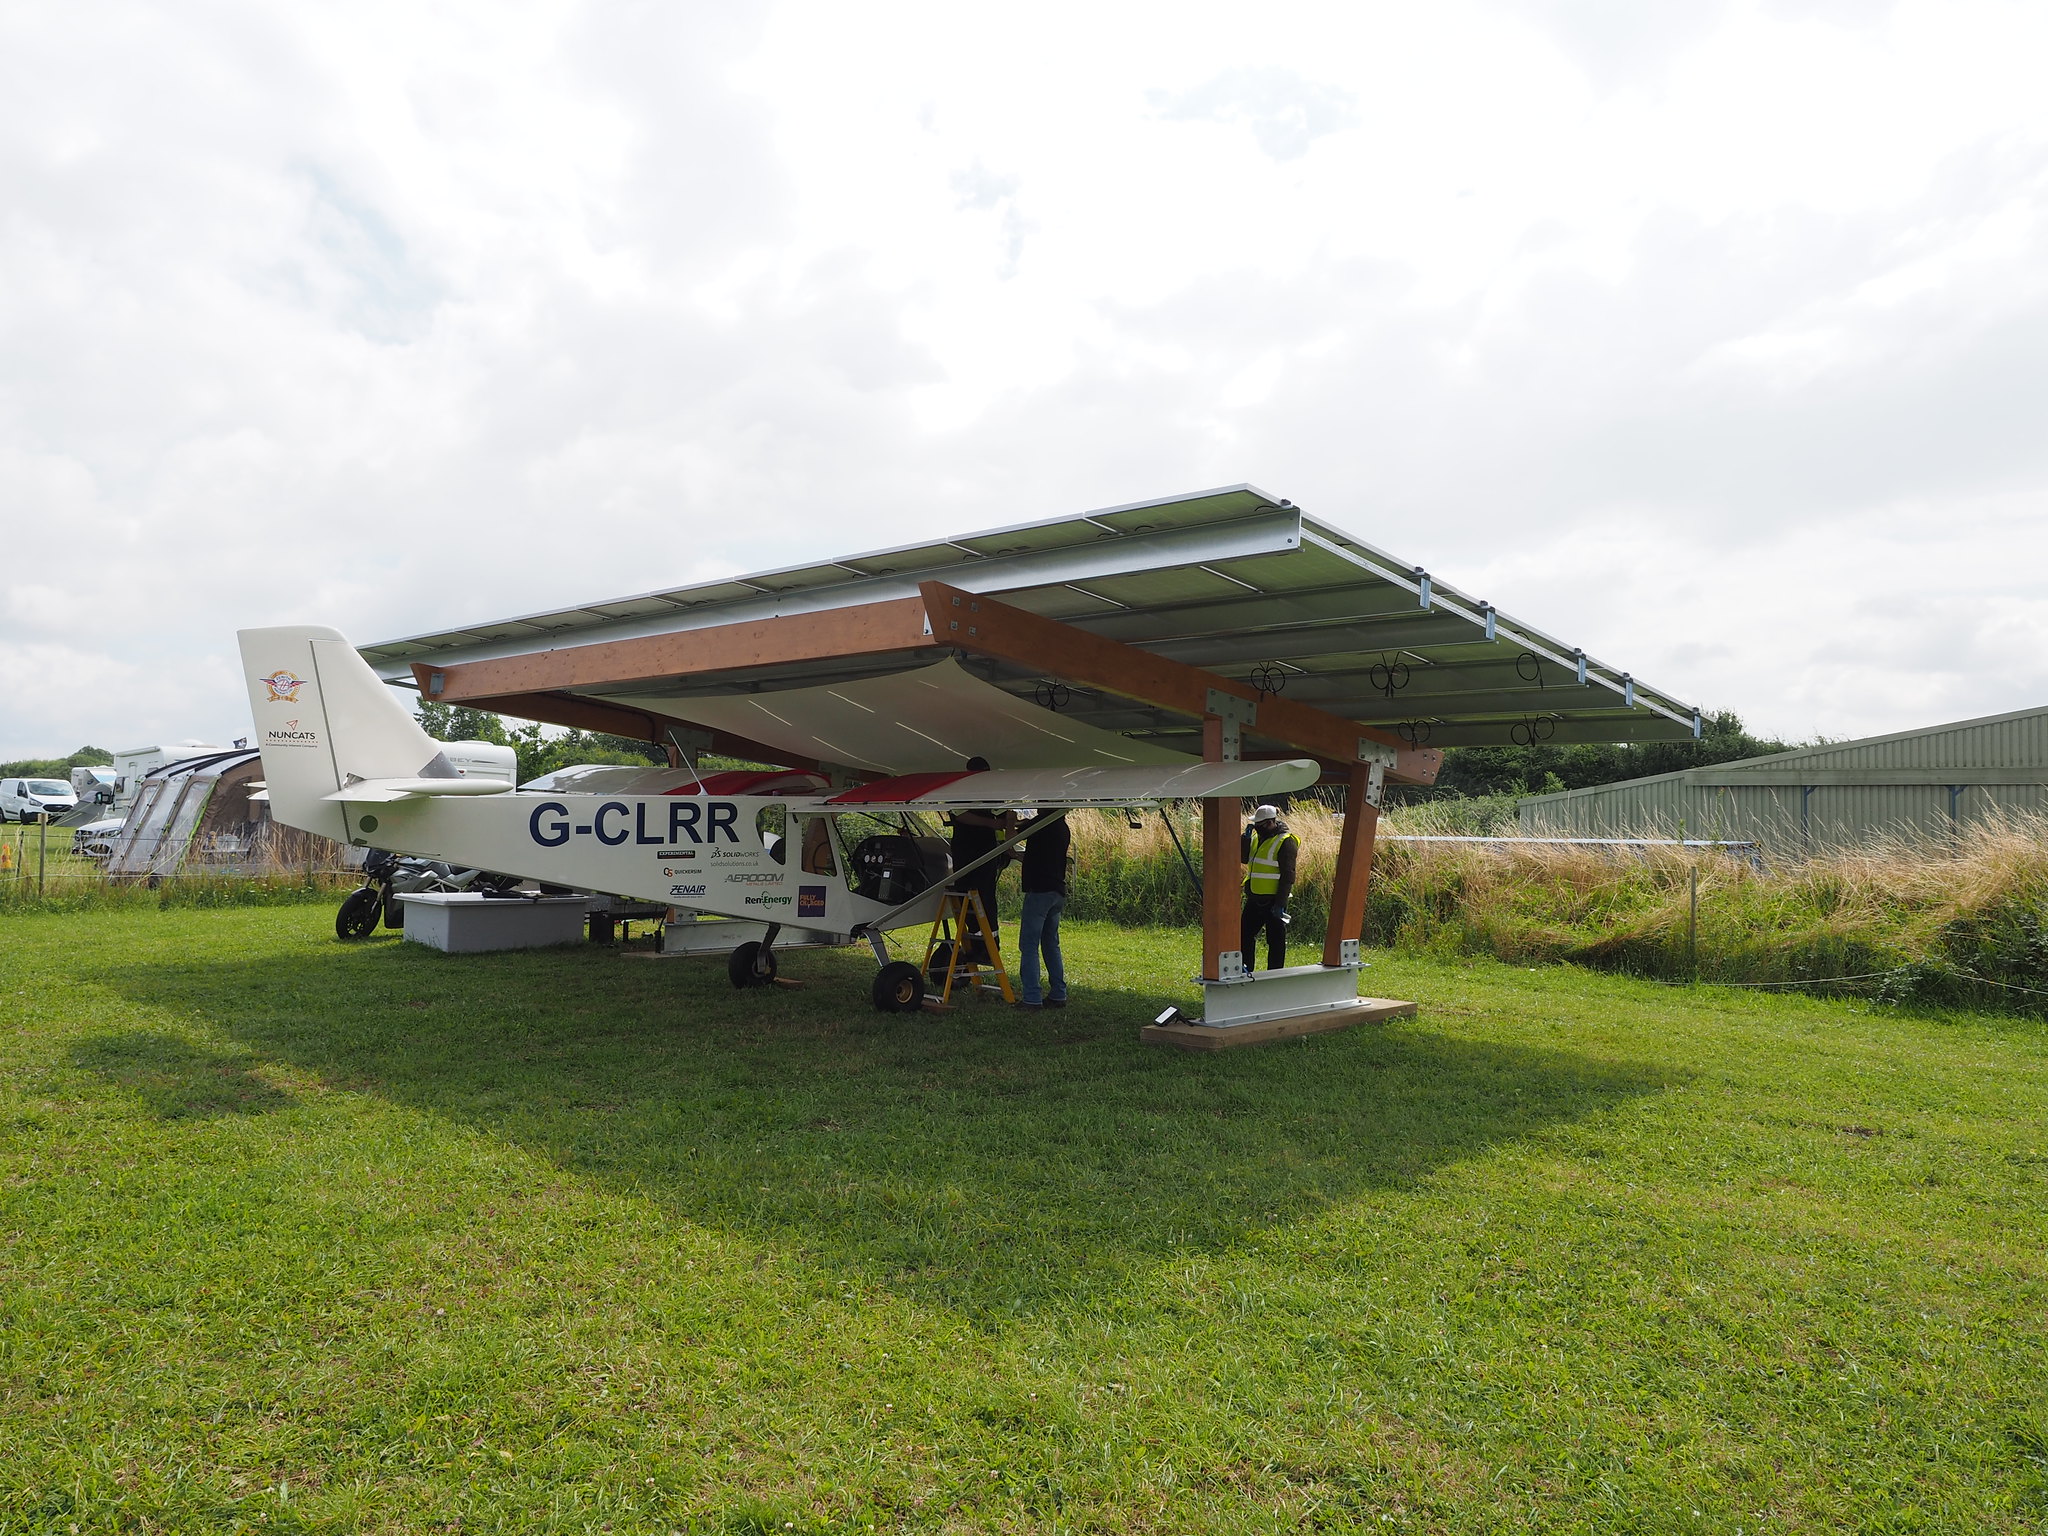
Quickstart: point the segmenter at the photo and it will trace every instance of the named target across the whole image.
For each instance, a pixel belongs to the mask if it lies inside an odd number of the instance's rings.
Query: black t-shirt
[[[1032,833],[1024,839],[1021,863],[1021,888],[1025,893],[1046,892],[1067,893],[1066,874],[1072,835],[1067,820],[1062,818],[1043,830]]]
[[[1000,840],[998,829],[992,826],[963,821],[957,817],[952,822],[950,849],[954,869],[958,870],[996,848]],[[979,815],[994,815],[993,810],[980,810]],[[994,866],[985,866],[991,874]]]

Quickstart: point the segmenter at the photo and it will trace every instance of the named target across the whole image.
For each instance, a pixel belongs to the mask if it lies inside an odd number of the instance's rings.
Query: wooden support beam
[[[1358,761],[1361,739],[1393,750],[1398,756],[1388,775],[1408,783],[1433,783],[1443,755],[1434,749],[1409,747],[1398,736],[1314,707],[1259,692],[1246,683],[1178,662],[944,583],[929,581],[920,584],[932,636],[925,643],[955,647],[1033,668],[1046,675],[1198,718],[1209,715],[1211,690],[1257,705],[1253,732],[1311,755],[1350,764]]]
[[[1369,767],[1359,764],[1349,771],[1343,826],[1330,896],[1328,924],[1322,962],[1326,967],[1341,964],[1341,942],[1362,937],[1379,814],[1378,808],[1368,802]]]
[[[915,649],[934,643],[924,635],[926,604],[922,598],[901,599],[722,625],[446,665],[413,664],[425,697],[439,703],[476,703],[486,697],[639,682]],[[428,686],[433,674],[441,676],[439,689]]]
[[[464,699],[461,705],[519,718],[661,744],[670,729],[684,729],[709,734],[711,752],[785,767],[819,771],[820,763],[730,732],[697,726],[688,720],[573,695],[541,692]],[[675,754],[670,748],[671,766]],[[416,664],[416,672],[426,670]]]
[[[672,723],[647,712],[569,695],[535,692],[460,700],[462,706],[525,719],[652,742],[659,740],[663,729]],[[422,697],[437,704],[443,700],[423,693]],[[415,663],[416,678],[427,669]]]
[[[1242,866],[1240,856],[1241,817],[1237,800],[1223,798],[1202,799],[1203,857],[1202,902],[1203,955],[1202,975],[1210,980],[1220,979],[1220,955],[1240,948]],[[1223,761],[1223,720],[1210,715],[1203,722],[1204,759],[1211,761]]]

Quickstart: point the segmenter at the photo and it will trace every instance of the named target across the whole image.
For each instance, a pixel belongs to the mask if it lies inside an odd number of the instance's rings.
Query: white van
[[[24,823],[54,818],[76,809],[77,797],[70,784],[60,780],[45,778],[8,778],[0,781],[0,822],[17,821]]]

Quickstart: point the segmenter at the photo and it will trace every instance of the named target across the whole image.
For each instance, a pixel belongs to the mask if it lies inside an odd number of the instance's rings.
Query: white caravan
[[[947,881],[979,865],[948,870],[944,845],[878,818],[977,807],[1037,808],[1056,817],[1076,808],[1147,805],[1170,799],[1267,797],[1307,787],[1321,775],[1314,760],[909,774],[836,790],[821,775],[793,772],[700,777],[686,768],[589,768],[559,775],[546,789],[519,789],[496,775],[464,771],[336,630],[311,625],[241,631],[239,640],[273,819],[325,837],[768,925],[763,940],[739,946],[728,965],[736,984],[767,983],[775,974],[774,944],[784,930],[846,936],[869,943],[880,966],[872,999],[887,1011],[915,1009],[923,1001],[924,975],[916,965],[891,959],[881,934],[933,922]]]
[[[144,780],[150,773],[171,763],[206,755],[227,752],[229,748],[192,739],[173,744],[142,746],[113,752],[113,768],[114,808],[123,814],[134,802]]]

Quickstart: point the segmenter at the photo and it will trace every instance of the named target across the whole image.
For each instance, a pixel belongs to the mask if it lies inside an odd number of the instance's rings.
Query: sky
[[[330,623],[358,642],[1247,481],[1683,698],[1790,739],[1856,736],[2048,704],[2048,10],[2037,4],[1551,0],[1309,5],[607,4],[34,4],[0,2],[0,758],[248,733],[233,631],[269,623]]]

